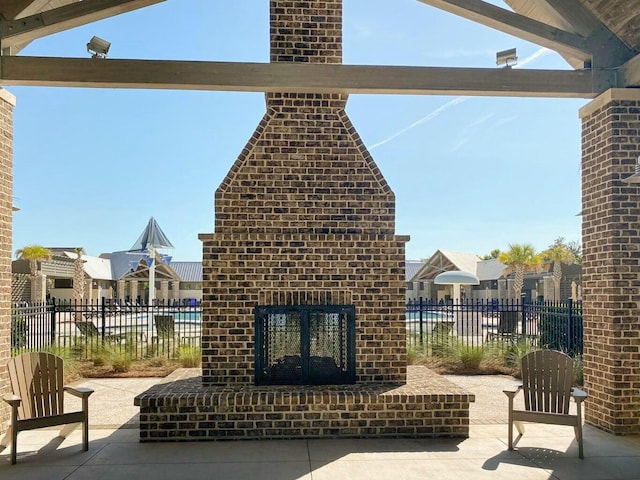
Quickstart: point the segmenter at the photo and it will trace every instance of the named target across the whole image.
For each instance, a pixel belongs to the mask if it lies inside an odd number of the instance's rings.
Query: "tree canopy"
[[[501,252],[497,259],[502,263],[507,266],[507,270],[515,271],[515,276],[513,285],[514,297],[519,300],[524,284],[524,272],[539,267],[542,262],[542,258],[531,244],[525,243],[523,244],[509,244],[509,249],[505,252]]]
[[[49,249],[40,245],[35,244],[33,245],[26,246],[21,249],[16,250],[16,255],[19,259],[28,260],[30,267],[30,272],[32,276],[36,276],[38,269],[38,262],[50,260],[52,255]]]

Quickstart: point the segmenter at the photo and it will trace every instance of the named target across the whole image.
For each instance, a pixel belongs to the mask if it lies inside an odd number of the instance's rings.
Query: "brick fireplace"
[[[266,97],[267,113],[215,194],[215,234],[202,236],[204,280],[203,379],[206,384],[255,384],[254,359],[254,311],[257,306],[330,305],[352,305],[356,312],[356,382],[406,382],[404,307],[404,264],[406,236],[395,236],[395,200],[392,192],[346,114],[346,96],[310,93],[268,93]],[[342,0],[304,2],[271,0],[271,62],[341,63],[342,36]]]
[[[203,243],[203,273],[202,376],[184,378],[185,373],[176,373],[175,379],[135,399],[141,407],[141,440],[219,438],[278,438],[332,436],[405,436],[468,435],[469,394],[430,373],[407,375],[404,278],[405,244],[410,238],[395,234],[395,197],[345,112],[346,94],[266,93],[266,114],[215,194],[215,233],[199,235]],[[342,63],[342,0],[271,0],[271,62]]]

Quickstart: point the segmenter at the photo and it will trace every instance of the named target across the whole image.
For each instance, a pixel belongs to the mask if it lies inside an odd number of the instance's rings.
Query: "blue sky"
[[[14,148],[14,197],[21,210],[14,215],[13,250],[35,243],[50,246],[81,246],[91,255],[130,248],[153,215],[176,248],[171,252],[176,260],[201,260],[201,244],[196,235],[214,231],[213,195],[265,112],[264,95],[248,93],[7,87],[16,96]],[[577,110],[588,100],[431,96],[351,95],[346,110],[396,195],[396,233],[412,237],[406,248],[408,259],[428,258],[437,248],[483,254],[495,248],[506,249],[509,243],[530,242],[541,251],[557,237],[580,241],[580,123]],[[94,34],[111,42],[110,58],[269,62],[268,0],[169,0],[161,4],[32,42],[20,55],[87,57],[85,44]],[[571,68],[557,54],[412,0],[344,0],[344,64],[495,67],[495,52],[517,46],[521,68]]]

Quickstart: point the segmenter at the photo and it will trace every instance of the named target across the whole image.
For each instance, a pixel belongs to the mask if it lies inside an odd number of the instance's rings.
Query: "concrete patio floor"
[[[81,451],[81,437],[79,429],[64,441],[56,438],[57,430],[49,429],[19,433],[18,465],[10,466],[8,448],[0,454],[0,479],[59,479],[183,479],[332,479],[440,479],[553,479],[570,480],[640,479],[640,437],[615,437],[591,427],[585,426],[585,459],[580,461],[571,427],[528,425],[526,433],[518,442],[516,451],[508,452],[506,444],[506,424],[499,421],[507,403],[496,392],[493,383],[502,384],[509,377],[459,378],[471,385],[469,389],[481,397],[481,408],[471,412],[471,433],[468,439],[324,440],[276,440],[229,442],[139,443],[135,409],[132,405],[132,397],[160,379],[98,379],[82,383],[96,389],[91,406],[90,448],[88,452]]]

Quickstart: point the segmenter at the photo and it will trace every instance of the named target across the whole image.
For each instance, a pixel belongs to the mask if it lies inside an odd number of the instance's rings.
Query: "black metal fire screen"
[[[255,381],[257,385],[299,384],[308,385],[339,384],[355,384],[355,306],[333,305],[299,306],[258,306],[255,310],[255,333],[256,337],[255,350]]]

